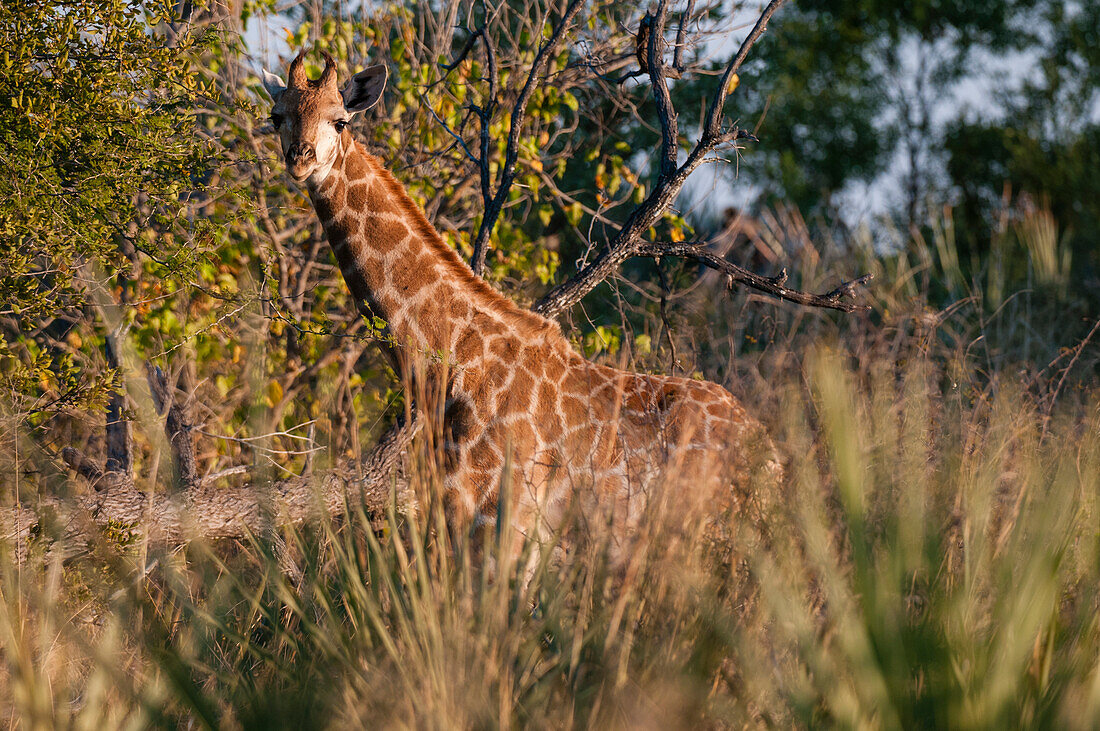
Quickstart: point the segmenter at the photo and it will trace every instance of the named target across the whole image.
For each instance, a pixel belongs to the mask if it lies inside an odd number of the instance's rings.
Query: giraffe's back
[[[780,470],[773,445],[760,423],[751,417],[731,393],[715,383],[678,377],[641,374],[594,364],[574,354],[553,414],[535,419],[536,429],[541,429],[540,441],[549,445],[562,469],[554,489],[559,503],[580,497],[582,503],[596,502],[611,506],[628,523],[633,523],[655,489],[674,490],[686,509],[688,501],[721,509],[742,505],[758,477],[777,479]],[[567,494],[579,490],[585,494]]]
[[[774,458],[774,448],[760,423],[750,416],[738,400],[725,388],[712,382],[679,377],[615,371],[624,384],[620,432],[627,462],[647,480],[679,481],[700,491],[750,479],[746,458],[750,452]]]

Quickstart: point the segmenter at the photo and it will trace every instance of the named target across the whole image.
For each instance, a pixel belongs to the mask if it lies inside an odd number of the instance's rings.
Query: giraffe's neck
[[[310,197],[324,227],[344,277],[354,297],[368,306],[372,313],[386,321],[401,371],[442,356],[453,360],[455,344],[463,334],[477,328],[533,330],[529,335],[545,333],[561,337],[556,325],[514,304],[479,278],[443,240],[399,182],[346,131],[341,136],[338,156],[325,180],[309,187]]]

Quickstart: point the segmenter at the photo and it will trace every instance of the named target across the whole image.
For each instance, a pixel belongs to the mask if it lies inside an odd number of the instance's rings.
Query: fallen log
[[[328,472],[233,488],[219,488],[202,484],[171,492],[149,492],[139,489],[128,472],[100,471],[78,451],[67,448],[62,457],[94,486],[94,493],[66,500],[58,497],[42,497],[33,505],[24,503],[0,510],[0,534],[19,560],[25,559],[28,547],[42,535],[61,539],[65,556],[80,552],[97,532],[108,526],[132,531],[154,542],[179,545],[198,538],[207,540],[237,538],[325,517],[340,517],[349,505],[363,505],[369,514],[383,515],[392,503],[401,511],[415,506],[402,463],[410,443],[420,426],[415,418],[390,430],[362,461],[344,464]]]

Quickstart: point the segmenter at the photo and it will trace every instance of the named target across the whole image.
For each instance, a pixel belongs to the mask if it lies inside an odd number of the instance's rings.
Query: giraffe
[[[271,116],[291,178],[306,188],[351,293],[367,310],[388,324],[388,356],[405,383],[429,383],[429,391],[442,394],[443,505],[451,531],[496,522],[499,509],[507,507],[519,532],[554,530],[571,504],[609,509],[614,531],[630,530],[645,507],[647,492],[658,477],[678,476],[679,499],[710,501],[734,488],[748,491],[752,464],[774,473],[779,469],[773,447],[762,427],[726,389],[712,382],[630,372],[591,362],[575,351],[557,324],[517,305],[480,278],[440,236],[398,180],[354,138],[347,126],[353,115],[376,105],[388,78],[385,65],[369,66],[339,88],[334,60],[326,54],[326,66],[318,79],[309,79],[301,54],[290,63],[287,82],[265,71],[263,82],[274,100]]]

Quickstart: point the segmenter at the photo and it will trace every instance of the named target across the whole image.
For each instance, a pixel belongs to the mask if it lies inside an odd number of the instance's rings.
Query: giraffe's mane
[[[560,327],[557,323],[521,306],[494,288],[474,272],[452,247],[447,244],[416,202],[410,196],[401,182],[387,169],[379,158],[371,154],[356,140],[354,144],[357,152],[365,156],[394,200],[414,233],[424,241],[439,258],[451,280],[459,285],[462,290],[473,293],[482,304],[487,305],[510,325],[530,328],[563,338]]]

